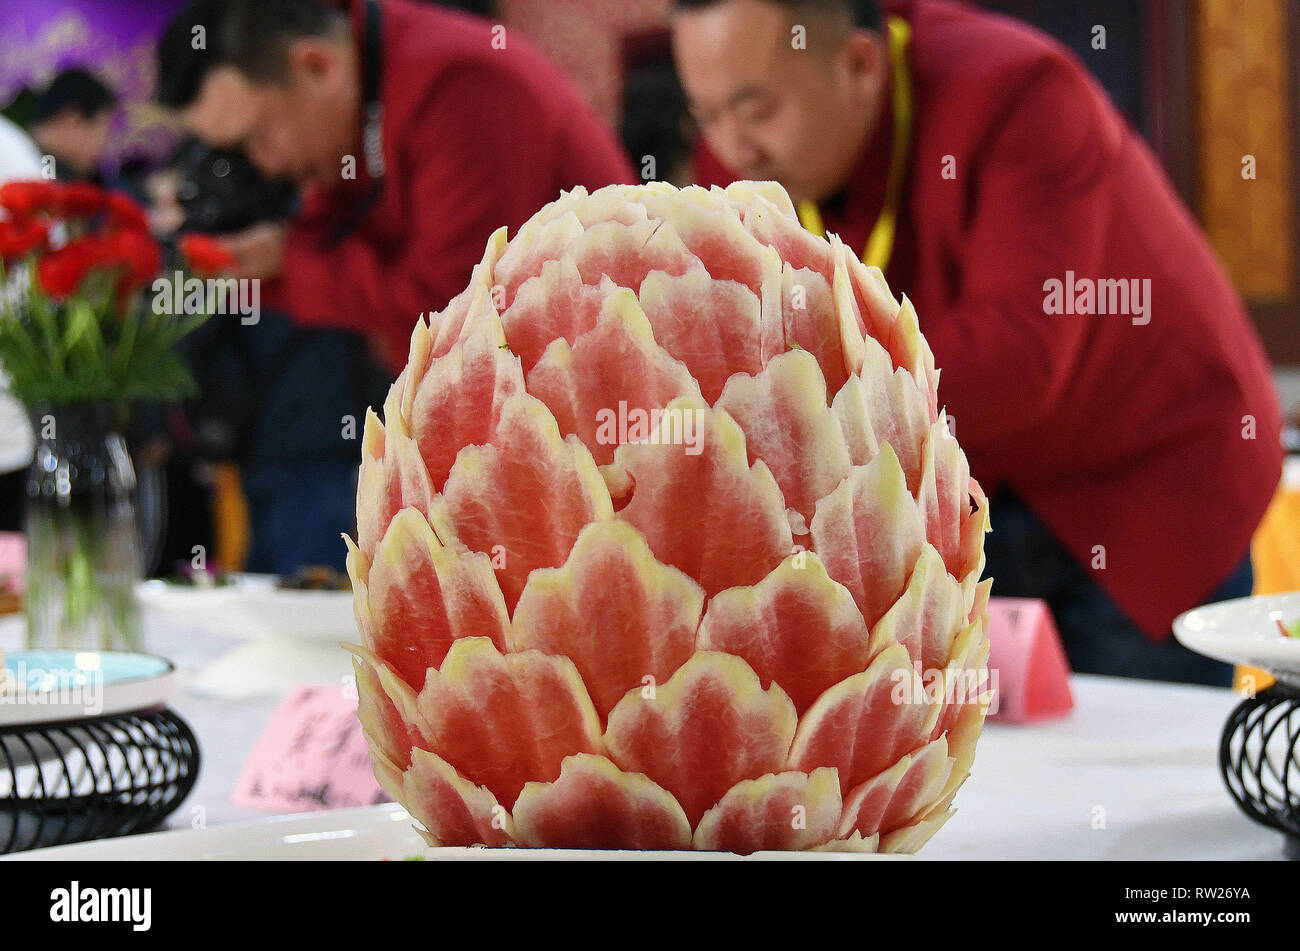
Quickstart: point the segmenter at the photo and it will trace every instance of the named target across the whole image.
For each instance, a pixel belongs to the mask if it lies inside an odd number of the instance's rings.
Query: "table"
[[[1068,717],[1033,725],[988,724],[980,741],[971,778],[956,796],[957,813],[921,853],[925,859],[1283,859],[1281,835],[1247,820],[1229,797],[1217,770],[1217,750],[1222,725],[1239,698],[1227,689],[1080,675],[1071,678],[1076,707]],[[281,696],[271,693],[237,701],[202,695],[185,675],[172,706],[195,727],[205,762],[195,791],[168,821],[172,827],[213,826],[263,817],[267,814],[234,806],[228,798],[243,762]],[[148,631],[149,650],[171,657],[186,676],[239,641],[199,631]],[[0,628],[0,647],[17,648],[15,627]],[[346,658],[340,656],[339,671],[348,670]]]

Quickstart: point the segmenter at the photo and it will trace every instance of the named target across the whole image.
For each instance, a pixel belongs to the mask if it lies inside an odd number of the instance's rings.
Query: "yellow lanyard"
[[[871,232],[862,256],[864,264],[885,270],[892,256],[898,208],[911,132],[913,107],[911,77],[907,61],[907,48],[910,41],[910,28],[906,21],[896,15],[888,17],[889,47],[893,85],[894,133],[890,166],[882,212]],[[801,222],[807,230],[824,237],[825,229],[817,204],[812,201],[800,202],[798,211]]]

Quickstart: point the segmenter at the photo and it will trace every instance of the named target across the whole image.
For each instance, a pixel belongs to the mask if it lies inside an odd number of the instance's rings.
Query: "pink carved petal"
[[[593,284],[585,284],[572,257],[566,254],[558,259],[545,261],[538,275],[528,279],[519,289],[510,306],[502,315],[502,322],[510,350],[518,355],[525,373],[531,371],[552,341],[563,339],[571,343],[595,326],[605,300],[618,287],[606,277]]]
[[[741,283],[715,280],[703,267],[696,267],[682,274],[651,272],[640,285],[639,300],[652,326],[656,341],[673,356],[684,363],[698,382],[705,401],[715,402],[733,373],[758,374],[763,364],[764,317],[760,297]]]
[[[443,497],[431,512],[431,521],[442,535],[449,530],[464,547],[491,555],[507,606],[512,610],[531,571],[537,568],[557,566],[563,562],[584,525],[613,514],[609,495],[589,452],[576,439],[562,440],[551,412],[539,400],[520,393],[505,402],[496,440],[490,445],[463,448],[449,476]]]
[[[711,600],[698,632],[698,649],[723,651],[743,658],[758,675],[763,686],[776,682],[790,697],[801,716],[827,688],[865,669],[871,659],[868,629],[848,590],[828,576],[819,557],[810,551],[787,558],[756,586],[727,588]]]
[[[990,646],[987,634],[987,616],[981,616],[960,630],[952,645],[950,655],[941,671],[941,682],[933,687],[941,698],[943,706],[931,736],[936,737],[955,727],[963,707],[973,705],[988,705],[992,702],[995,685],[986,666]]]
[[[919,319],[909,299],[904,295],[896,324],[896,336],[905,355],[905,361],[902,365],[908,368],[916,380],[918,387],[926,396],[931,420],[938,417],[937,392],[939,375],[932,352],[919,327]]]
[[[608,186],[590,194],[584,186],[577,186],[570,191],[562,192],[560,198],[538,211],[532,220],[541,225],[570,212],[577,216],[584,229],[606,221],[616,221],[628,226],[647,219],[648,213],[639,200],[645,188],[640,186]]]
[[[905,648],[893,644],[876,657],[866,671],[853,676],[826,691],[802,718],[789,755],[789,768],[807,772],[819,766],[837,767],[842,789],[846,794],[865,780],[887,769],[904,755],[928,741],[936,710],[928,703],[920,677],[914,671]]]
[[[563,339],[556,339],[528,375],[528,391],[549,406],[563,435],[576,434],[591,451],[598,465],[610,464],[621,437],[620,429],[630,429],[631,414],[641,413],[648,419],[651,410],[661,410],[677,397],[700,396],[699,388],[687,368],[656,343],[654,334],[632,291],[615,288],[606,299],[597,325],[580,336],[572,347]]]
[[[510,816],[489,790],[464,778],[448,763],[434,753],[418,749],[413,752],[411,766],[404,774],[401,801],[413,818],[420,822],[428,832],[423,836],[431,847],[460,847],[477,845],[504,846],[512,844],[514,831]]]
[[[868,267],[859,260],[847,262],[851,290],[855,303],[862,318],[866,334],[881,344],[891,354],[891,368],[902,366],[911,370],[904,347],[896,329],[900,305],[890,290],[880,269],[874,266]]]
[[[573,247],[586,230],[577,216],[570,211],[545,221],[533,220],[524,224],[496,262],[493,271],[494,282],[503,288],[505,310],[512,306],[523,284],[529,279],[541,274],[545,263],[572,251]],[[588,283],[597,284],[598,278]]]
[[[848,363],[845,356],[830,285],[822,275],[808,268],[797,269],[786,263],[783,269],[782,281],[783,327],[787,347],[798,347],[813,354],[825,376],[827,388],[833,393],[840,390],[849,377]]]
[[[465,777],[490,789],[499,801],[511,808],[525,783],[531,780],[550,782],[558,776],[563,758],[578,752],[602,752],[599,720],[572,661],[532,651],[501,655],[489,639],[469,637],[454,641],[440,670],[432,671],[416,702],[433,750]]]
[[[418,448],[400,420],[396,420],[391,430],[387,430],[373,411],[368,409],[363,433],[361,463],[359,475],[357,523],[359,548],[369,557],[373,557],[377,546],[397,512],[408,506],[427,512],[434,494],[432,483]],[[400,379],[393,388],[400,386]]]
[[[873,626],[903,593],[909,576],[920,555],[924,540],[921,516],[915,501],[907,490],[904,474],[892,449],[886,443],[868,465],[854,467],[836,490],[818,502],[810,527],[815,550],[819,553],[831,577],[848,587],[868,624]]]
[[[649,273],[656,271],[679,276],[699,264],[669,222],[653,220],[639,221],[629,226],[616,222],[604,222],[591,227],[573,243],[570,252],[586,284],[597,284],[606,276],[620,287],[638,289]]]
[[[866,340],[862,372],[849,378],[834,397],[832,408],[841,426],[854,465],[866,465],[875,457],[881,444],[889,444],[897,455],[906,475],[908,490],[915,495],[919,490],[923,469],[923,449],[931,427],[925,406],[925,400],[912,377],[905,370],[891,370],[887,353],[873,340]]]
[[[432,339],[430,357],[438,357],[447,353],[461,337],[470,313],[490,306],[498,310],[503,303],[495,290],[494,268],[507,249],[506,227],[500,227],[490,237],[480,263],[474,267],[468,287],[452,300],[440,314],[432,315],[429,322]],[[424,363],[412,366],[422,375]]]
[[[346,566],[353,595],[353,612],[358,631],[362,636],[363,641],[374,642],[374,623],[369,608],[369,596],[368,591],[370,566],[368,558],[351,538],[345,534],[343,540],[348,550],[346,558]]]
[[[564,759],[559,778],[551,783],[528,782],[514,806],[515,835],[520,844],[531,847],[583,849],[644,849],[673,850],[690,848],[691,830],[683,809],[667,791],[642,774],[622,771],[604,756],[578,754]]]
[[[903,757],[890,768],[859,785],[845,800],[842,819],[838,829],[839,838],[847,837],[852,830],[868,836],[881,832],[885,833],[907,825],[926,814],[942,796],[953,765],[944,739],[940,738],[927,744],[917,751]]]
[[[695,832],[694,845],[696,849],[733,852],[742,855],[765,850],[806,850],[825,844],[834,836],[841,811],[841,795],[835,770],[822,768],[809,773],[787,772],[765,775],[757,779],[742,781],[728,790],[719,803],[704,814]]]
[[[506,399],[524,390],[523,376],[518,359],[504,349],[505,338],[497,313],[488,307],[470,315],[463,336],[447,354],[433,359],[414,392],[409,413],[409,426],[436,492],[442,490],[459,451],[468,445],[488,443],[495,437]]]
[[[625,472],[633,488],[630,500],[618,513],[642,531],[657,559],[680,569],[698,581],[710,596],[730,586],[757,583],[791,552],[792,538],[781,493],[765,463],[749,466],[743,433],[727,413],[709,409],[695,398],[673,400],[654,444],[622,445],[616,452],[614,467]],[[694,433],[694,446],[684,437]]]
[[[818,273],[829,283],[833,275],[834,268],[828,243],[804,229],[792,209],[787,210],[768,201],[745,208],[742,212],[742,220],[747,230],[762,243],[774,248],[783,260],[795,268],[808,268]],[[790,205],[787,197],[784,205]]]
[[[604,740],[610,756],[623,770],[642,772],[671,793],[683,807],[692,826],[738,782],[781,770],[796,726],[797,715],[788,697],[775,685],[763,691],[756,675],[740,658],[716,652],[697,652],[662,686],[630,690],[610,714]]]
[[[358,717],[372,754],[377,779],[382,787],[395,799],[401,799],[401,772],[410,765],[412,749],[427,745],[416,703],[416,693],[379,657],[364,647],[349,645],[347,649],[352,653],[358,699]]]
[[[902,596],[889,609],[872,630],[873,643],[882,647],[892,643],[903,643],[914,661],[919,661],[924,671],[939,668],[947,665],[954,640],[965,623],[963,594],[960,585],[948,574],[938,553],[931,545],[925,544]]]
[[[505,648],[509,619],[503,598],[487,554],[444,547],[420,511],[405,508],[394,518],[371,563],[367,586],[367,610],[371,623],[365,645],[391,665],[414,690],[423,687],[428,669],[440,666],[453,640],[467,636],[486,636],[501,649]]]
[[[958,709],[956,717],[945,736],[953,766],[946,785],[939,800],[926,816],[932,816],[949,808],[958,790],[970,774],[977,745],[989,707],[986,699],[962,704]]]
[[[846,839],[836,839],[814,848],[813,851],[824,852],[867,853],[875,853],[879,851],[879,835],[874,835],[864,838],[859,832],[855,832]]]
[[[549,654],[565,655],[574,662],[602,719],[630,688],[640,686],[647,676],[662,684],[692,655],[704,599],[703,589],[685,574],[656,560],[639,531],[621,519],[592,523],[582,531],[567,562],[559,569],[539,569],[530,576],[513,617],[510,650],[536,649]]]
[[[969,550],[962,535],[968,518],[972,516],[969,467],[965,455],[947,428],[946,417],[942,414],[930,429],[925,442],[922,460],[922,477],[917,497],[925,521],[927,538],[941,555],[949,573],[962,580],[976,568],[977,553]],[[982,530],[967,534],[975,534],[982,547]]]
[[[744,431],[749,462],[764,461],[783,492],[785,505],[809,519],[818,500],[829,494],[849,473],[849,453],[840,427],[828,411],[823,376],[815,358],[805,351],[792,351],[773,358],[757,376],[742,374],[731,377],[715,407],[727,411]]]
[[[675,194],[644,192],[641,200],[652,217],[665,221],[672,227],[683,243],[715,280],[736,281],[758,294],[763,281],[762,246],[742,225],[740,214],[729,201],[720,201],[717,195],[697,186],[688,186]]]
[[[913,854],[919,851],[952,816],[954,812],[950,810],[946,812],[922,819],[913,824],[883,835],[880,840],[879,852]]]

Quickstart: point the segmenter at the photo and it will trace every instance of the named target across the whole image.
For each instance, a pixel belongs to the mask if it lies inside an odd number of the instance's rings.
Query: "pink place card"
[[[1069,664],[1047,603],[1036,599],[991,597],[989,601],[990,683],[997,688],[996,714],[990,713],[989,719],[998,722],[1029,722],[1062,716],[1074,708],[1069,683]]]
[[[19,594],[23,591],[26,562],[26,547],[24,534],[17,532],[0,532],[0,590],[9,590]]]
[[[355,690],[347,691],[339,685],[297,685],[275,710],[248,759],[231,795],[231,801],[238,806],[278,812],[301,812],[361,806],[390,801],[374,779],[367,746],[358,720]]]

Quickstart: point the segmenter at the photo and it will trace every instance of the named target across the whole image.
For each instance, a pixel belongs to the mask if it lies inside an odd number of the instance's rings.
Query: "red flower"
[[[0,185],[0,206],[8,210],[13,218],[26,218],[42,212],[52,212],[58,210],[61,202],[63,188],[58,183],[50,181],[15,181]]]
[[[63,187],[60,203],[62,213],[68,217],[91,218],[104,209],[106,197],[104,191],[97,187],[86,183],[72,183]]]
[[[119,297],[124,298],[151,281],[162,266],[162,257],[159,247],[147,233],[139,230],[123,230],[110,233],[103,240],[103,263],[119,265],[124,269],[118,287]]]
[[[101,248],[98,239],[88,237],[71,243],[42,257],[37,266],[37,277],[39,285],[49,296],[62,300],[76,293],[90,270],[101,263]]]
[[[113,192],[108,195],[105,201],[105,206],[110,224],[117,228],[144,231],[149,230],[148,220],[145,214],[138,204],[126,195],[119,192]]]
[[[38,250],[44,250],[48,237],[48,226],[42,222],[32,219],[19,219],[12,221],[0,221],[0,259],[7,263],[21,259]]]
[[[232,272],[237,268],[237,260],[227,247],[218,240],[209,235],[197,233],[190,233],[182,236],[179,242],[179,249],[193,271],[202,278]]]

